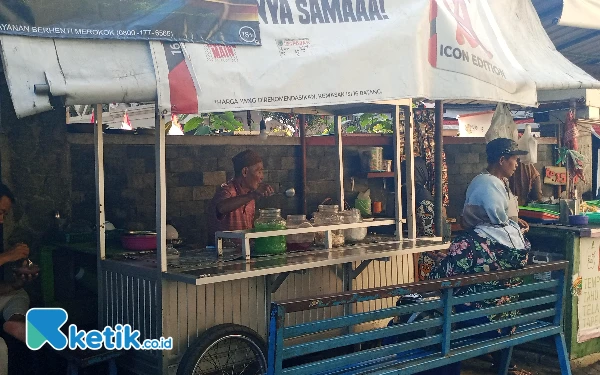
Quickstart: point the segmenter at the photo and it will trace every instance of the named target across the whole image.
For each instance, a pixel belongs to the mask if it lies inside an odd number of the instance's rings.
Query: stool
[[[82,349],[72,350],[66,349],[58,352],[60,356],[67,360],[68,365],[67,370],[67,375],[78,375],[80,369],[82,369],[99,364],[103,362],[108,362],[108,375],[117,375],[116,359],[124,353],[119,351],[102,349],[98,350],[80,350]]]

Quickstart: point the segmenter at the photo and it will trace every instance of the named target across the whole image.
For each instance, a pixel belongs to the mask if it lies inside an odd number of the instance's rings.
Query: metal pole
[[[307,196],[306,192],[307,188],[307,155],[306,132],[306,118],[303,114],[299,116],[299,121],[301,144],[301,177],[302,183],[300,204],[301,206],[301,212],[305,215],[307,215]]]
[[[155,132],[156,136],[155,153],[156,175],[156,219],[157,241],[157,261],[159,276],[159,283],[162,277],[162,273],[167,271],[166,242],[166,167],[165,144],[166,137],[165,132],[165,119],[163,114],[161,114],[157,103],[155,109]]]
[[[575,184],[573,179],[572,181],[572,176],[570,176],[570,157],[567,156],[565,165],[566,169],[567,183],[567,199],[576,199],[575,194],[574,196],[575,188]],[[577,102],[575,99],[571,99],[570,102],[570,108],[573,112],[573,115],[576,120],[576,112]]]
[[[400,106],[395,105],[392,115],[393,125],[393,144],[394,154],[393,158],[394,172],[395,198],[395,210],[396,232],[396,240],[402,240],[403,236],[402,225],[402,203],[401,192],[402,188],[401,167],[401,157],[399,149],[401,144],[400,129],[400,125],[401,121],[400,116]]]
[[[165,118],[166,114],[160,112],[158,101],[155,105],[155,156],[156,190],[156,208],[157,258],[156,301],[157,311],[153,318],[158,336],[162,336],[166,324],[165,319],[168,310],[169,292],[167,285],[168,281],[162,277],[167,271],[166,236],[166,170],[166,141]],[[159,358],[161,373],[166,373],[168,364],[165,352],[159,353]]]
[[[435,232],[436,236],[440,237],[443,236],[443,219],[442,215],[443,209],[443,194],[442,190],[443,184],[442,178],[443,162],[442,153],[443,155],[443,104],[441,100],[435,100],[435,137],[434,135],[435,142],[434,152],[435,172],[435,193],[434,212]]]
[[[105,292],[102,277],[102,261],[106,259],[105,236],[105,194],[103,142],[102,117],[102,104],[97,104],[95,108],[95,113],[96,125],[94,128],[95,164],[96,200],[96,227],[98,228],[97,235],[97,256],[98,300],[98,323],[101,328],[105,322],[103,318],[104,304],[104,298]]]
[[[345,199],[344,192],[344,173],[343,154],[342,135],[341,120],[341,116],[334,116],[334,124],[335,140],[338,153],[338,161],[339,183],[339,191],[338,195],[340,206],[340,210],[344,210],[344,203]]]

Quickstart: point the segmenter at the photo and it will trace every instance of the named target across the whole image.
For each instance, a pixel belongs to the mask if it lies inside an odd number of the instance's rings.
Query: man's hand
[[[20,268],[19,266],[13,270],[14,281],[10,285],[15,289],[21,289],[25,285],[31,282],[37,278],[39,274],[39,266],[32,264],[27,260],[21,262]]]
[[[529,227],[528,223],[522,219],[519,218],[518,221],[518,223],[521,229],[521,231],[523,234],[528,232],[530,228]]]
[[[2,254],[4,256],[5,262],[12,262],[20,260],[28,257],[30,252],[29,248],[26,244],[20,243]]]
[[[266,184],[262,184],[253,192],[256,197],[267,197],[273,195],[274,191],[272,187],[270,185]]]

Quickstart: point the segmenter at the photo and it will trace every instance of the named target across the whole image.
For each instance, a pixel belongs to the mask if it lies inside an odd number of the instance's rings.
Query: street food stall
[[[378,3],[384,6],[348,12],[334,9],[327,13],[282,7],[281,13],[261,4],[260,47],[188,43],[103,41],[94,43],[69,40],[35,39],[17,36],[0,36],[5,71],[17,113],[23,116],[46,111],[57,96],[67,104],[85,104],[156,100],[156,129],[163,129],[172,113],[200,113],[239,110],[288,110],[297,113],[334,115],[339,187],[334,200],[343,208],[344,195],[342,115],[369,112],[390,114],[394,133],[393,179],[395,192],[395,217],[353,224],[329,224],[310,229],[302,228],[269,232],[217,233],[217,241],[228,236],[243,241],[243,251],[220,246],[215,249],[195,249],[171,259],[167,255],[166,212],[165,131],[156,131],[155,139],[157,252],[148,255],[107,257],[106,251],[104,154],[101,105],[96,106],[95,151],[99,302],[99,327],[127,323],[141,332],[141,338],[174,337],[173,350],[128,352],[121,365],[139,374],[173,373],[178,369],[228,366],[232,363],[211,363],[217,355],[226,362],[230,360],[260,372],[265,362],[260,342],[267,336],[268,301],[412,282],[414,275],[413,254],[446,248],[439,237],[416,239],[415,212],[409,209],[406,218],[401,217],[400,126],[404,126],[408,205],[414,207],[413,165],[413,118],[411,97],[436,99],[436,175],[441,176],[442,100],[507,102],[527,106],[536,106],[536,89],[596,87],[600,84],[557,53],[543,31],[530,1],[492,2],[449,2],[404,0]],[[325,247],[252,259],[251,238],[304,234],[321,231]],[[395,225],[394,238],[368,237],[366,241],[334,248],[336,230]],[[441,220],[441,177],[436,187],[437,220]],[[316,313],[334,316],[347,312],[334,307]],[[246,349],[230,356],[229,349],[233,342]],[[310,321],[311,315],[289,316],[295,322]],[[240,31],[240,36],[257,39],[257,34]],[[371,306],[358,303],[350,308],[368,310]],[[408,227],[406,237],[400,226],[405,219]]]
[[[183,356],[184,368],[197,361],[201,367],[213,364],[207,358],[218,355],[210,351],[220,350],[206,345],[205,330],[213,342],[226,342],[228,346],[236,347],[237,335],[244,333],[259,343],[267,334],[268,308],[270,301],[403,283],[414,279],[413,255],[422,251],[441,250],[447,246],[438,238],[415,240],[414,212],[408,215],[408,240],[403,240],[400,193],[397,189],[396,217],[349,224],[337,224],[267,232],[217,232],[217,238],[237,238],[242,240],[243,249],[220,246],[182,252],[178,257],[169,259],[164,249],[158,253],[107,257],[101,253],[99,263],[99,294],[102,325],[128,323],[141,330],[143,338],[174,337],[174,349],[169,351],[150,353],[145,352],[131,353],[125,365],[137,371],[155,371],[162,366],[162,371],[177,367]],[[295,252],[251,258],[250,238],[322,232],[324,246],[311,248],[307,251]],[[333,236],[341,230],[374,227],[395,225],[395,236],[368,236],[364,239],[338,248]],[[388,111],[394,119],[395,129],[406,123],[405,135],[412,146],[411,121],[403,120],[399,105],[384,104],[372,106],[381,112]],[[336,194],[336,202],[344,202],[341,123],[336,115],[336,145],[340,155],[337,168],[340,174],[340,187]],[[102,133],[97,131],[98,186],[102,187]],[[157,153],[164,152],[165,133],[157,134]],[[400,171],[395,167],[394,180],[396,186],[400,186]],[[310,321],[310,316],[289,317],[297,322]],[[410,166],[413,146],[404,148]],[[323,314],[340,314],[344,311],[324,308]],[[393,165],[400,165],[400,154],[396,151]],[[394,143],[399,143],[400,132],[395,131]],[[354,308],[363,310],[370,308],[359,303]],[[410,106],[406,105],[402,110],[410,114]],[[409,181],[408,195],[413,190]],[[164,267],[163,272],[158,273],[162,263]],[[258,359],[262,351],[254,352]],[[206,331],[217,326],[217,331]],[[397,104],[410,104],[409,100]],[[164,177],[164,164],[160,168]]]

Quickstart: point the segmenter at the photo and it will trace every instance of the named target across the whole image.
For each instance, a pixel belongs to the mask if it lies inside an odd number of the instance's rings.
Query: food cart
[[[323,23],[316,23],[323,14],[315,14],[312,23],[306,23],[304,13],[296,9],[278,12],[275,7],[261,8],[261,47],[239,47],[155,42],[97,42],[2,36],[2,59],[16,112],[25,116],[49,110],[51,96],[64,98],[66,104],[88,104],[118,101],[156,101],[156,129],[164,129],[165,116],[184,108],[196,112],[313,107],[310,114],[334,114],[340,185],[336,200],[344,202],[341,115],[360,112],[391,113],[394,126],[394,180],[396,192],[396,217],[367,225],[396,225],[396,238],[376,243],[246,260],[238,253],[199,250],[181,255],[178,261],[168,261],[166,251],[166,204],[165,133],[156,131],[156,220],[158,252],[150,257],[114,258],[106,257],[102,116],[101,108],[97,106],[95,128],[98,247],[99,327],[127,322],[140,332],[143,339],[170,335],[175,340],[172,351],[128,351],[121,365],[140,374],[173,373],[182,359],[190,362],[202,357],[203,349],[237,337],[244,337],[255,364],[261,355],[259,341],[266,336],[268,301],[409,282],[414,275],[412,254],[446,247],[438,238],[416,240],[414,212],[408,210],[408,235],[404,238],[401,227],[399,131],[402,113],[411,113],[411,102],[393,102],[401,98],[457,99],[461,102],[486,101],[536,105],[536,89],[596,87],[599,83],[556,53],[540,25],[534,8],[528,0],[460,2],[393,0],[356,18]],[[412,179],[412,116],[405,116],[408,204],[414,206]],[[310,316],[289,316],[297,322],[311,320]],[[344,314],[335,308],[317,313]],[[461,13],[474,21],[464,25]],[[441,128],[436,145],[441,152]],[[358,310],[370,308],[359,303],[354,308]],[[440,129],[442,111],[437,105]],[[341,227],[318,228],[327,232]],[[435,191],[439,203],[441,189]]]
[[[131,324],[133,328],[140,330],[142,338],[174,337],[174,348],[167,351],[129,352],[122,365],[136,372],[145,374],[173,372],[181,360],[196,363],[203,368],[209,350],[221,350],[210,346],[214,343],[233,345],[241,334],[249,339],[246,348],[259,348],[253,355],[264,356],[261,343],[267,335],[268,308],[270,301],[411,282],[414,274],[413,255],[423,251],[440,250],[446,247],[441,238],[415,239],[414,213],[410,211],[407,220],[401,218],[400,171],[395,167],[394,179],[396,190],[396,217],[360,223],[287,230],[283,232],[239,233],[219,233],[221,237],[234,236],[250,237],[324,231],[327,239],[333,230],[390,225],[396,226],[395,236],[390,238],[381,237],[371,238],[363,243],[332,249],[315,248],[310,251],[254,258],[237,249],[199,249],[182,253],[176,260],[167,260],[165,234],[164,211],[166,206],[164,176],[165,132],[156,132],[157,206],[158,250],[155,255],[131,257],[107,257],[104,251],[104,228],[100,224],[98,264],[100,325]],[[412,122],[403,120],[402,114],[410,111],[409,100],[393,104],[372,105],[372,109],[392,115],[396,130],[405,123],[405,155],[408,165],[412,165]],[[103,181],[101,115],[98,110],[96,136],[98,206],[103,207],[102,197]],[[340,156],[338,164],[340,186],[337,195],[338,202],[344,202],[341,118],[341,111],[335,114],[336,144]],[[413,198],[412,173],[407,173],[409,203]],[[330,315],[343,314],[343,310],[332,308],[318,313]],[[394,147],[394,166],[400,166],[399,147]],[[311,316],[289,316],[296,322],[310,321]],[[409,228],[407,238],[403,239],[402,222],[406,220]],[[157,129],[164,128],[164,116],[157,116]],[[395,130],[394,145],[400,144],[400,132]],[[98,213],[98,223],[104,223],[104,213],[102,209]],[[370,308],[359,303],[352,308],[361,310]],[[344,113],[351,113],[352,108],[344,108]]]

